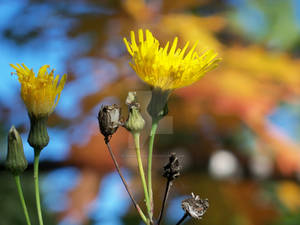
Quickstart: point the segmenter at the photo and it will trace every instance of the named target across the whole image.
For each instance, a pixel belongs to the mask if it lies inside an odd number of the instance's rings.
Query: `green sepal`
[[[30,122],[30,130],[28,138],[28,143],[33,147],[35,151],[39,151],[39,152],[46,146],[47,146],[49,142],[49,138],[47,128],[48,115],[39,115],[37,116],[33,114],[29,114]]]
[[[152,94],[151,99],[147,107],[147,110],[153,121],[158,121],[168,114],[168,106],[167,104],[168,98],[171,92],[170,90],[163,90],[156,88],[155,87],[152,91]]]

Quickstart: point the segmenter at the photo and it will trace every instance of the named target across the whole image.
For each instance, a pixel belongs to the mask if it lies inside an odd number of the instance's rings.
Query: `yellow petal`
[[[49,65],[45,65],[43,66],[39,69],[38,76],[38,77],[42,77],[46,75],[48,75],[47,70],[50,66]]]
[[[138,43],[136,43],[134,31],[130,31],[131,40],[130,44],[124,37],[124,42],[130,55],[133,57],[130,63],[129,63],[132,68],[142,80],[155,88],[158,88],[164,90],[169,90],[186,86],[195,82],[207,72],[216,67],[219,59],[214,51],[206,51],[202,53],[195,52],[198,42],[194,44],[187,54],[186,53],[189,46],[189,42],[186,43],[183,49],[177,48],[178,43],[178,39],[176,36],[169,51],[169,42],[163,47],[160,46],[159,42],[152,34],[149,30],[138,30]]]
[[[54,69],[48,74],[47,70],[49,67],[49,65],[45,65],[40,68],[37,77],[31,68],[31,71],[25,64],[19,65],[21,64],[11,65],[16,71],[21,85],[21,96],[24,102],[29,113],[32,113],[37,116],[42,115],[49,115],[53,110],[58,102],[60,95],[66,81],[66,75],[63,76],[59,85],[57,87],[59,76],[58,74],[54,80]]]

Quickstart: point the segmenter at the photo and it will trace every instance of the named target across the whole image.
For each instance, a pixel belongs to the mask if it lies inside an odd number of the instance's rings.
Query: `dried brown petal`
[[[180,171],[181,167],[180,168],[178,157],[177,159],[176,153],[171,153],[170,157],[169,155],[169,160],[168,164],[164,166],[164,171],[163,176],[165,177],[170,181],[174,180],[176,178],[180,175]]]

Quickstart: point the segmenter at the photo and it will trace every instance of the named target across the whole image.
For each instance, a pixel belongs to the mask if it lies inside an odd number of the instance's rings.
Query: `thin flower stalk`
[[[150,210],[150,215],[153,216],[154,206],[153,198],[152,183],[152,169],[153,147],[154,143],[155,135],[157,129],[158,123],[158,121],[153,121],[150,133],[149,145],[148,158],[148,171],[147,169],[148,174],[147,179],[148,177],[148,184],[149,196],[151,211]]]
[[[26,204],[23,193],[19,175],[15,175],[17,176],[14,176],[18,191],[18,192],[20,199],[21,203],[24,213],[27,225],[31,225],[31,223],[29,215]]]
[[[39,159],[40,153],[39,151],[35,151],[34,160],[34,181],[36,202],[38,218],[39,222],[40,225],[43,225],[43,220],[41,206],[40,200],[39,185],[39,176],[38,178],[39,172]]]
[[[164,211],[166,204],[169,194],[172,184],[172,181],[168,180],[167,181],[165,191],[163,200],[160,213],[158,218],[157,225],[160,225],[161,222],[163,217]]]
[[[147,219],[144,214],[142,210],[138,204],[133,197],[133,196],[125,179],[121,171],[117,161],[112,150],[108,140],[105,141],[106,144],[112,159],[119,175],[124,185],[127,192],[130,197],[131,200],[133,204],[137,210],[140,216],[145,223],[147,223]]]
[[[140,148],[140,140],[139,142],[140,135],[139,133],[135,133],[133,134],[134,144],[135,144],[137,160],[139,172],[141,179],[144,192],[146,205],[148,213],[149,219],[150,224],[152,224],[152,220],[151,207],[150,203],[149,194],[145,177],[144,170],[141,157]]]
[[[185,213],[181,218],[176,224],[177,225],[178,225],[182,224],[189,215],[187,214],[189,213]]]

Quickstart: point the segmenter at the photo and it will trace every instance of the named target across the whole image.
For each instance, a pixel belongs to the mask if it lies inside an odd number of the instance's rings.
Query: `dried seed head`
[[[98,119],[100,131],[103,135],[104,136],[106,141],[108,142],[111,137],[116,131],[121,123],[120,120],[121,115],[121,111],[120,107],[115,104],[113,105],[108,105],[104,106],[102,105],[100,110],[98,114]]]
[[[181,167],[180,168],[178,157],[177,159],[176,153],[171,153],[169,157],[169,161],[167,165],[164,166],[164,171],[163,176],[167,178],[170,181],[174,180],[176,178],[180,175],[180,171]]]
[[[202,199],[197,195],[195,196],[192,192],[192,197],[190,198],[188,198],[182,201],[181,205],[183,210],[187,213],[192,217],[198,219],[202,219],[202,217],[205,213],[209,206],[209,204],[208,199]]]

